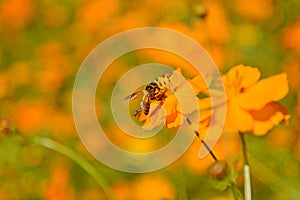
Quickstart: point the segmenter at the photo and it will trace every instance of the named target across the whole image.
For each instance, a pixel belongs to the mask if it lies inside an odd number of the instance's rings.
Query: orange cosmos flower
[[[24,28],[28,25],[30,24],[34,17],[34,1],[30,0],[9,0],[5,1],[1,1],[0,6],[0,20],[1,26],[6,27],[4,28],[20,29]]]
[[[157,175],[153,174],[155,175],[146,175],[136,180],[137,181],[132,184],[132,191],[135,191],[132,195],[132,199],[147,200],[168,199],[175,199],[176,194],[174,186],[171,183],[167,178],[161,175]]]
[[[225,75],[223,75],[223,79],[226,90],[227,100],[227,113],[225,125],[225,129],[229,132],[243,132],[250,131],[256,135],[263,135],[272,128],[282,122],[287,122],[290,116],[288,114],[286,108],[276,102],[284,97],[288,91],[288,86],[287,75],[284,73],[279,74],[260,80],[260,72],[257,68],[241,65],[234,67]]]
[[[141,121],[145,121],[143,128],[146,130],[150,130],[155,128],[163,124],[170,128],[177,127],[183,123],[187,115],[199,109],[199,105],[202,107],[210,107],[205,105],[210,103],[210,101],[203,101],[206,103],[199,103],[196,94],[200,93],[201,91],[207,93],[207,89],[202,85],[205,85],[204,81],[200,79],[200,75],[189,81],[185,79],[182,75],[180,68],[179,68],[171,74],[167,79],[167,81],[164,80],[164,78],[158,78],[158,81],[166,81],[165,87],[169,88],[165,94],[166,98],[160,101],[151,101],[149,113],[146,117],[144,113],[138,114],[138,119]]]

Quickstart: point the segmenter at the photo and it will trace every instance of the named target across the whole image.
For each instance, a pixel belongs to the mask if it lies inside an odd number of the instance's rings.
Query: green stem
[[[35,136],[35,137],[28,138],[33,142],[37,144],[48,148],[56,151],[64,155],[75,162],[89,174],[93,177],[99,186],[100,186],[110,199],[115,200],[116,198],[110,188],[109,184],[105,181],[104,177],[100,174],[98,170],[86,160],[78,154],[68,147],[63,145],[48,138],[37,136]]]
[[[232,190],[233,195],[235,200],[239,200],[243,199],[242,195],[240,191],[237,187],[235,183],[232,181],[230,181],[230,185]]]
[[[248,150],[245,135],[245,133],[239,132],[240,137],[241,139],[243,151],[244,163],[244,190],[245,200],[250,200],[252,199],[251,194],[251,184],[249,160],[248,155]]]
[[[244,187],[245,192],[244,190],[245,196],[245,200],[251,200],[252,196],[251,198],[251,182],[250,173],[250,169],[249,165],[245,164],[244,167],[244,183],[245,187],[244,185],[245,189]]]
[[[197,130],[193,130],[195,134],[200,140],[201,142],[207,150],[211,156],[214,160],[216,163],[218,160],[214,153],[213,152],[204,140],[201,139],[200,136],[199,132]],[[186,116],[186,120],[189,125],[193,125],[192,124],[191,120],[187,117]]]
[[[249,165],[248,150],[247,144],[246,141],[245,134],[241,132],[239,132],[239,135],[241,139],[243,152],[244,163],[245,165]]]
[[[208,150],[211,156],[214,160],[216,163],[218,160],[214,153],[213,152],[204,140],[201,139],[202,144],[204,145],[207,150],[207,152]]]

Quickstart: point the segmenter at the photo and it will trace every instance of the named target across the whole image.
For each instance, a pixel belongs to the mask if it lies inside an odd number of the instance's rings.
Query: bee
[[[140,107],[139,109],[135,111],[134,115],[137,116],[142,113],[143,113],[147,116],[149,114],[150,108],[150,104],[152,100],[161,101],[163,101],[166,97],[166,93],[168,90],[166,86],[166,85],[169,80],[169,79],[168,75],[164,75],[164,78],[160,79],[161,80],[157,79],[156,80],[146,85],[144,89],[136,91],[125,98],[125,100],[132,100],[134,99],[141,94],[143,94],[143,97],[141,102],[140,103]]]

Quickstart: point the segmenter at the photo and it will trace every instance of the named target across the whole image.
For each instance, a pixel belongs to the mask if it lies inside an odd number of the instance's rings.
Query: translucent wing
[[[141,103],[140,104],[140,108],[143,109],[149,109],[146,107],[150,107],[150,95],[147,91],[143,97],[143,99]]]
[[[150,107],[150,98],[149,93],[145,93],[143,97],[143,99],[140,103],[140,107],[139,109],[135,111],[135,116],[137,116],[140,112],[144,112],[145,115],[147,115],[149,111]]]
[[[132,100],[136,98],[139,94],[144,93],[144,90],[140,90],[136,92],[135,92],[124,98],[124,100]]]

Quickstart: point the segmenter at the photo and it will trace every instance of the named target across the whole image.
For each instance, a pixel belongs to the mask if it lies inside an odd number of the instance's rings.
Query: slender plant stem
[[[245,192],[244,190],[245,196],[245,200],[251,200],[251,182],[250,173],[250,169],[249,165],[245,164],[244,167],[244,181],[245,189],[244,187]]]
[[[239,132],[240,137],[241,139],[243,151],[244,164],[247,165],[249,165],[248,150],[247,144],[246,141],[245,134],[241,132]]]
[[[109,185],[96,168],[92,165],[85,159],[75,152],[72,149],[57,142],[48,138],[43,137],[39,136],[35,136],[35,137],[28,138],[33,142],[44,147],[54,150],[64,155],[75,162],[94,178],[98,185],[100,186],[110,199],[115,200],[116,198],[111,190]]]
[[[230,184],[234,198],[236,200],[242,200],[243,199],[242,195],[240,191],[237,187],[235,183],[232,181],[230,181]]]
[[[213,152],[204,140],[201,139],[201,141],[202,143],[209,152],[211,156],[214,160],[216,163],[218,160],[214,153]]]
[[[244,163],[244,190],[245,200],[250,200],[252,199],[251,194],[251,183],[250,172],[250,168],[248,154],[248,149],[245,136],[245,133],[239,132],[240,137],[241,139],[243,151]]]
[[[207,149],[211,156],[214,160],[216,163],[218,160],[214,153],[213,152],[204,140],[201,139],[200,136],[199,132],[197,130],[193,130],[195,134],[200,140],[206,149]],[[186,119],[189,125],[193,125],[192,124],[191,120],[187,117]]]

